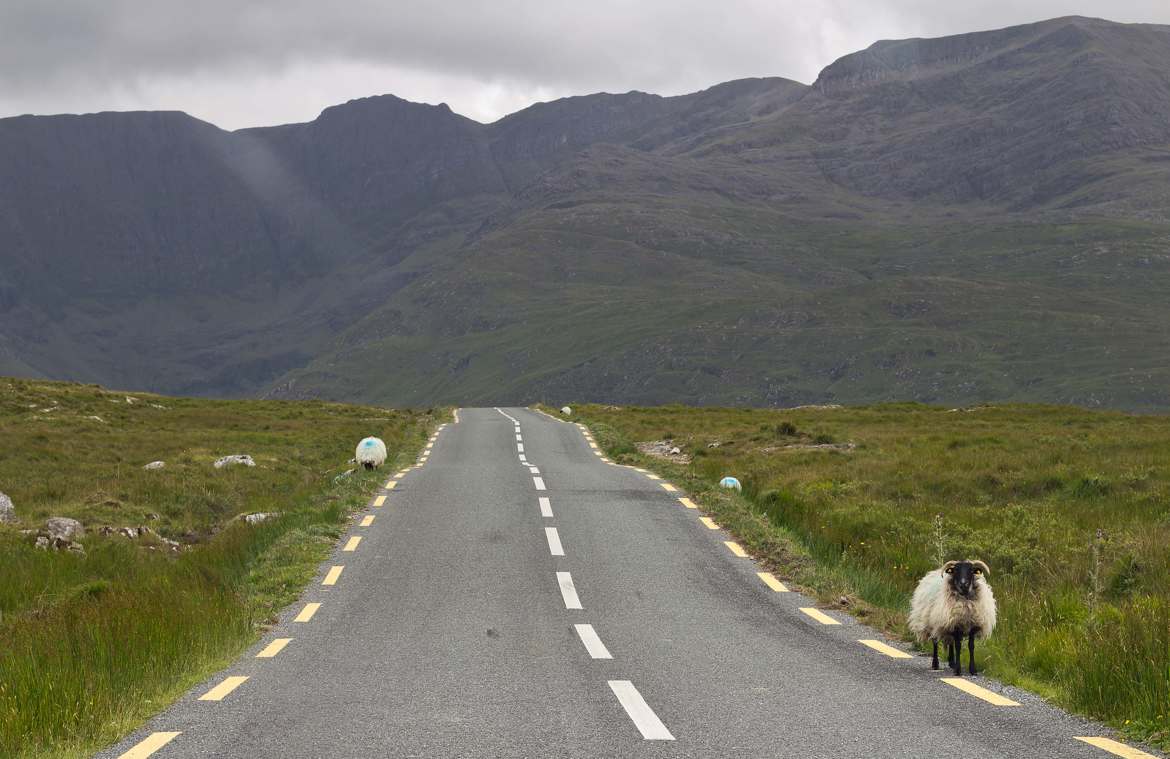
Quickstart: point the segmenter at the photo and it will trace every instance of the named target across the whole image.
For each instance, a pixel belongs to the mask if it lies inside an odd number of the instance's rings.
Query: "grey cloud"
[[[834,58],[883,38],[931,36],[998,27],[1066,14],[1097,15],[1120,21],[1170,22],[1170,2],[1155,0],[975,0],[942,4],[934,0],[712,0],[597,0],[588,4],[533,0],[323,3],[318,0],[204,0],[194,3],[171,0],[6,0],[0,7],[0,106],[10,111],[24,103],[70,111],[71,97],[89,105],[105,93],[132,91],[144,81],[155,82],[142,97],[161,90],[160,81],[181,89],[185,81],[223,81],[225,89],[301,67],[341,63],[371,65],[460,83],[455,94],[465,96],[479,84],[493,83],[517,92],[580,92],[637,89],[673,94],[744,76],[778,75],[809,81]],[[257,110],[284,113],[257,91]],[[446,92],[434,92],[427,100],[458,103]]]

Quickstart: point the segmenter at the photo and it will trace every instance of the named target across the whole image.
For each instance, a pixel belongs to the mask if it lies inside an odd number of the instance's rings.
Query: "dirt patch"
[[[647,441],[635,443],[637,450],[646,455],[680,464],[690,464],[693,458],[682,451],[680,447],[669,441]]]
[[[845,443],[797,443],[779,446],[770,446],[759,449],[761,453],[772,453],[780,451],[827,451],[850,452],[856,449],[856,444],[851,442]]]

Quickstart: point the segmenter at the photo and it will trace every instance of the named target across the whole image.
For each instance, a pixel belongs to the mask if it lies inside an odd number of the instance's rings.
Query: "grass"
[[[384,477],[384,470],[337,479],[359,438],[373,433],[387,441],[390,465],[414,458],[438,418],[435,412],[400,411],[314,402],[214,401],[171,398],[109,392],[94,386],[0,379],[0,488],[14,500],[23,527],[36,527],[49,515],[72,516],[86,524],[85,555],[38,550],[15,528],[0,529],[0,752],[0,757],[81,757],[116,740],[243,651],[311,579],[350,519]],[[161,536],[190,546],[177,554],[154,540],[136,541],[95,532],[102,526],[151,526]],[[213,469],[215,457],[246,452],[257,460],[256,468]],[[255,511],[279,511],[282,516],[252,527],[231,518]],[[142,465],[157,458],[168,462],[162,471],[143,471]]]
[[[1170,417],[1018,405],[947,409],[911,404],[890,404],[867,407],[776,410],[719,408],[582,406],[573,408],[615,460],[650,467],[686,486],[715,518],[790,582],[903,638],[908,599],[918,579],[946,558],[981,558],[989,563],[1001,621],[982,658],[987,674],[1033,690],[1070,709],[1106,722],[1132,738],[1170,749],[1170,423]],[[637,453],[635,442],[668,439],[694,457],[691,464],[679,465]],[[744,485],[742,497],[718,490],[716,483],[723,475],[737,476]]]

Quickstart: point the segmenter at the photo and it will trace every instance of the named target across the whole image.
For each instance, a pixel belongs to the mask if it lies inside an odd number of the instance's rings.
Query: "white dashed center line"
[[[556,527],[546,527],[545,532],[551,556],[565,556],[564,550],[560,540],[559,533]]]
[[[535,489],[539,491],[543,491],[547,489],[542,478],[538,476],[533,478],[534,482]]]
[[[657,716],[630,681],[620,680],[612,680],[607,682],[630,718],[646,740],[674,740],[674,737]]]
[[[538,468],[534,466],[529,466],[530,473],[535,475],[536,474],[540,474],[540,472]]]
[[[590,656],[594,659],[612,659],[613,657],[602,642],[591,624],[577,624],[573,626]]]
[[[566,609],[576,609],[578,610],[583,608],[580,601],[572,578],[570,572],[557,572],[556,576]]]
[[[552,513],[550,498],[546,497],[539,497],[539,506],[542,517],[549,518],[553,518],[553,511]]]
[[[523,453],[525,449],[523,443],[517,443],[517,449],[519,453]]]

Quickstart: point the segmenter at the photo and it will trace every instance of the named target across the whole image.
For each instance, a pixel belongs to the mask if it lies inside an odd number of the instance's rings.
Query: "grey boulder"
[[[254,461],[250,455],[236,454],[222,457],[214,462],[214,467],[218,469],[233,465],[243,465],[249,467],[255,467],[256,465]]]
[[[65,517],[50,517],[45,524],[45,530],[50,538],[63,541],[71,541],[85,534],[85,528],[80,522],[74,519]]]

